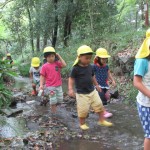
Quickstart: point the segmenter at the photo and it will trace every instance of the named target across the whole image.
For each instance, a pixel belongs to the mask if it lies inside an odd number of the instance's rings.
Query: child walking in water
[[[44,90],[44,91],[44,95],[46,95],[50,98],[50,102],[52,113],[56,113],[56,105],[62,102],[63,100],[62,82],[61,75],[61,69],[67,65],[60,55],[56,53],[54,48],[52,47],[46,47],[44,50],[44,57],[45,57],[47,61],[42,67],[40,74],[40,90]],[[44,83],[46,87],[45,90],[44,88]],[[55,59],[57,56],[58,60]]]
[[[103,48],[99,48],[96,52],[96,56],[94,60],[94,63],[93,68],[96,78],[97,81],[99,86],[100,86],[101,90],[99,93],[99,95],[103,103],[103,105],[107,105],[107,102],[110,98],[109,87],[108,81],[111,80],[113,86],[116,86],[115,80],[113,78],[110,72],[108,65],[107,66],[108,58],[111,56],[109,55],[108,54],[107,50]],[[104,113],[104,117],[108,118],[112,116],[112,113],[110,113],[105,110]]]
[[[30,78],[32,82],[32,86],[33,90],[31,94],[34,96],[38,95],[37,94],[36,86],[40,85],[40,68],[41,70],[40,63],[40,59],[37,57],[33,57],[31,62],[31,66],[29,71],[30,75]]]
[[[139,90],[139,92],[137,96],[137,106],[139,115],[143,128],[145,135],[144,146],[144,150],[150,150],[150,28],[146,33],[146,38],[140,48],[135,57],[136,59],[134,67],[134,78],[133,82],[135,87]]]
[[[103,114],[104,110],[103,105],[99,96],[97,91],[100,91],[102,91],[101,90],[97,82],[91,65],[90,64],[93,52],[91,48],[89,46],[83,45],[77,50],[77,54],[78,56],[74,64],[73,65],[72,71],[71,71],[68,84],[69,96],[73,97],[75,96],[74,89],[74,83],[76,88],[77,93],[76,94],[77,106],[77,110],[80,124],[80,128],[83,130],[85,130],[89,129],[89,127],[85,122],[85,118],[86,118],[90,108],[90,105],[98,115],[99,116],[98,125],[105,126],[112,126],[113,124],[105,120]],[[95,90],[94,86],[95,84],[96,88]]]

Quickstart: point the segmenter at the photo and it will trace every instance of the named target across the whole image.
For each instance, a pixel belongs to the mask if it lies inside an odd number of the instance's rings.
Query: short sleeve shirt
[[[33,80],[37,81],[38,83],[40,80],[40,73],[41,67],[40,67],[37,69],[33,68],[35,67],[30,67],[29,73],[32,73],[33,75]]]
[[[61,73],[62,63],[59,61],[57,61],[53,63],[48,63],[48,62],[43,65],[41,70],[40,74],[45,77],[46,85],[46,87],[52,86],[53,87],[61,86],[62,84]]]
[[[78,94],[87,94],[91,93],[94,89],[93,80],[94,73],[91,65],[84,67],[77,65],[73,67],[70,74],[70,77],[75,79],[75,86]]]
[[[138,75],[142,77],[147,73],[148,69],[148,60],[146,59],[136,59],[134,66],[134,75]]]
[[[101,87],[102,88],[108,88],[109,87],[108,82],[108,72],[109,68],[108,65],[103,66],[99,66],[95,64],[93,66],[94,73],[96,77],[96,79],[98,83]]]

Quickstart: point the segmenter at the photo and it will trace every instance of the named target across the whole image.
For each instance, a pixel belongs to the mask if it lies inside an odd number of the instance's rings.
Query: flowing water
[[[103,127],[99,127],[96,122],[97,122],[98,118],[94,113],[90,113],[89,118],[86,120],[90,127],[90,130],[86,132],[82,132],[79,128],[78,124],[78,120],[76,117],[72,117],[73,108],[69,106],[61,107],[59,111],[60,117],[62,121],[68,128],[72,133],[75,132],[78,134],[79,138],[77,139],[71,139],[66,135],[65,140],[61,141],[59,150],[117,150],[142,150],[143,142],[143,133],[137,113],[136,109],[121,103],[114,104],[110,104],[107,109],[112,112],[114,116],[109,120],[114,123],[114,127],[110,128]],[[40,116],[42,119],[48,117],[50,113],[49,105],[45,107],[39,105],[38,97],[30,97],[26,97],[28,102],[18,102],[17,109],[23,109],[23,113],[15,117],[10,117],[10,118],[2,116],[0,118],[1,121],[0,126],[0,138],[8,138],[17,136],[24,136],[30,131],[36,131],[40,130],[40,127],[38,121],[32,122],[30,118]],[[31,91],[30,79],[26,78],[17,78],[15,83],[14,88],[23,90],[24,91]],[[65,92],[67,89],[67,81],[63,81],[63,88]],[[84,139],[80,138],[84,136]],[[28,118],[30,119],[23,119]]]

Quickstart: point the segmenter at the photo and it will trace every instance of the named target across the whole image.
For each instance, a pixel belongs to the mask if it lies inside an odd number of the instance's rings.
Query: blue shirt
[[[147,73],[148,69],[148,59],[144,58],[142,59],[136,59],[134,66],[134,75],[138,75],[142,77]]]
[[[98,83],[101,87],[102,88],[109,88],[108,81],[108,72],[109,68],[108,65],[104,66],[100,67],[102,66],[97,66],[95,63],[93,66],[94,73],[96,77],[96,79]]]

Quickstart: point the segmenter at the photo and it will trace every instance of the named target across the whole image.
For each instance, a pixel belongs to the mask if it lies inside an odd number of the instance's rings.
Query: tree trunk
[[[69,16],[69,12],[68,11],[65,18],[64,29],[64,46],[67,46],[67,42],[69,38],[69,36],[71,33],[71,28],[72,20],[70,14]]]
[[[43,42],[43,48],[47,46],[47,34],[46,30],[44,35]]]
[[[73,0],[70,0],[68,1],[69,5],[68,3],[68,8],[66,13],[64,25],[64,46],[68,46],[67,44],[68,38],[69,40],[69,36],[71,33],[71,27],[73,18],[75,15],[75,11],[77,10],[73,10],[72,5],[73,7]]]
[[[36,49],[39,53],[40,49],[40,35],[37,33],[36,45]]]
[[[30,42],[32,50],[33,54],[34,52],[34,45],[33,32],[33,27],[32,22],[31,15],[28,5],[27,7],[27,11],[29,20],[29,24],[30,36]]]
[[[54,22],[55,22],[53,31],[52,40],[52,46],[55,47],[56,45],[57,40],[58,28],[58,20],[57,7],[58,0],[53,0],[55,13],[55,18]]]

